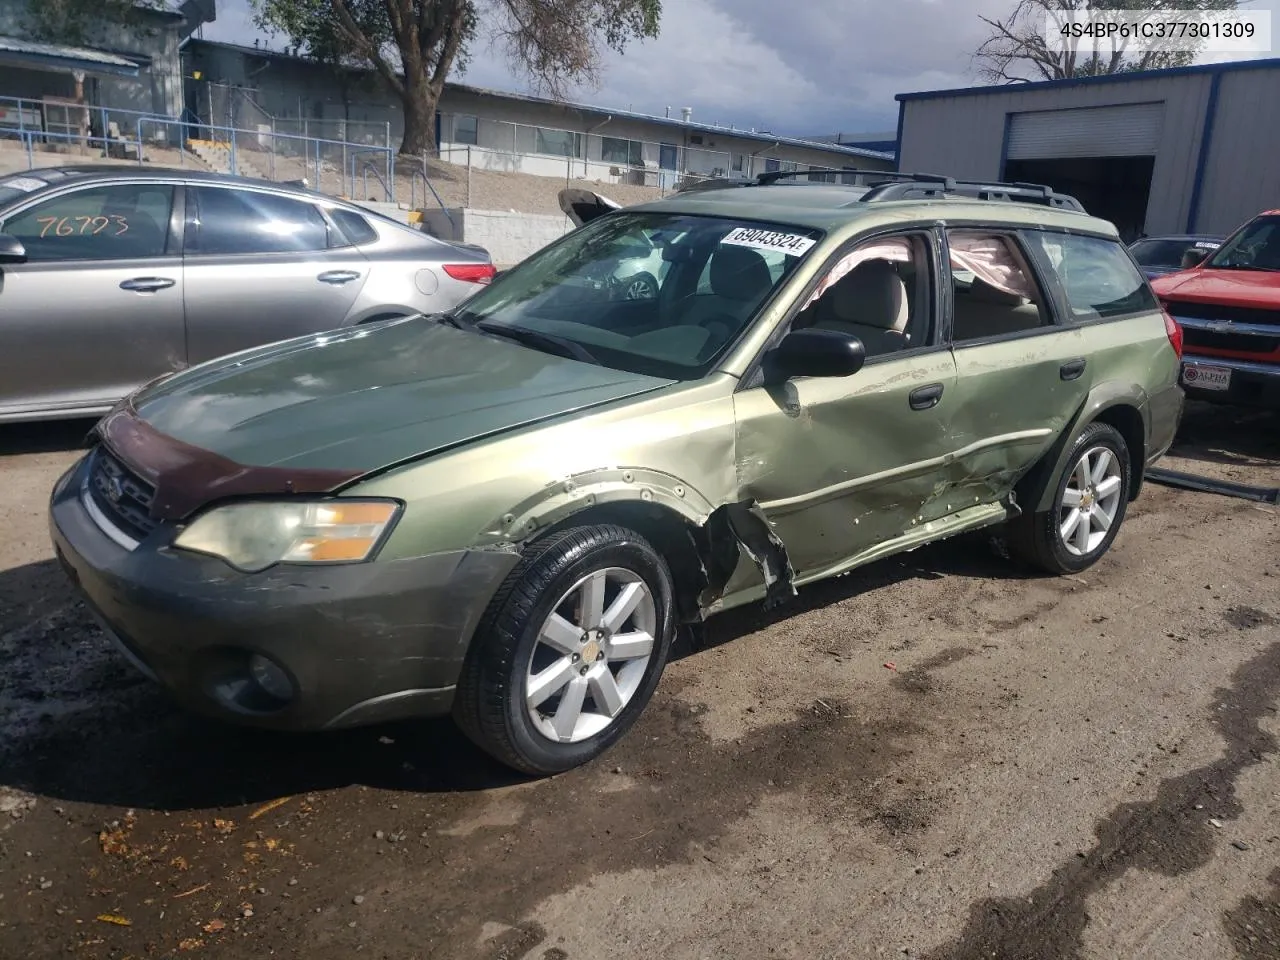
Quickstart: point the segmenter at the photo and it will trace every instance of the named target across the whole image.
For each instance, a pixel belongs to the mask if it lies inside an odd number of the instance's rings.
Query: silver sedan
[[[0,422],[100,415],[141,384],[166,373],[247,348],[323,330],[403,316],[448,311],[492,279],[495,267],[482,248],[447,243],[355,205],[306,190],[263,182],[181,170],[90,166],[38,170],[0,178]]]

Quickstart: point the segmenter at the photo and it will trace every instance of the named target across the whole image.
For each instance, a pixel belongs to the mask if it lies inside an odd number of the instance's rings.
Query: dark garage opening
[[[1090,214],[1113,222],[1126,242],[1134,241],[1143,234],[1154,167],[1154,157],[1149,156],[1010,160],[1005,165],[1003,180],[1048,184],[1056,190],[1076,196]]]

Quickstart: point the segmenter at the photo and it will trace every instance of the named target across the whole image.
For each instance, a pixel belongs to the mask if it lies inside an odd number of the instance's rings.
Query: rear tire
[[[481,621],[461,672],[454,709],[455,722],[473,742],[503,764],[530,775],[551,775],[588,763],[607,751],[628,731],[648,703],[664,669],[675,631],[672,578],[665,561],[641,535],[614,524],[570,528],[532,544],[492,600]]]
[[[1124,520],[1133,482],[1129,449],[1121,433],[1109,424],[1096,422],[1087,426],[1070,446],[1063,469],[1055,481],[1052,505],[1048,510],[1022,515],[1009,523],[1004,543],[1011,558],[1026,565],[1057,575],[1077,573],[1095,564],[1110,548]]]

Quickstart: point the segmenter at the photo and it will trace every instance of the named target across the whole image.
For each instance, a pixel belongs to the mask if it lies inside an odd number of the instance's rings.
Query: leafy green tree
[[[447,78],[457,68],[465,68],[472,43],[485,35],[501,46],[515,68],[525,74],[538,89],[560,97],[570,84],[598,79],[603,48],[622,51],[631,40],[658,36],[661,0],[252,0],[258,25],[273,34],[286,36],[295,52],[339,68],[372,67],[403,106],[405,129],[400,153],[416,155],[435,146],[434,117]]]
[[[44,41],[76,45],[94,41],[97,32],[103,24],[112,23],[130,27],[140,27],[142,14],[146,9],[163,7],[163,0],[26,0],[23,26],[34,36]]]
[[[991,31],[974,55],[982,78],[994,83],[1004,83],[1061,79],[1184,66],[1195,62],[1195,50],[1173,50],[1119,40],[1096,45],[1091,41],[1078,45],[1082,49],[1050,47],[1045,36],[1046,17],[1060,19],[1072,13],[1119,11],[1153,11],[1165,13],[1181,11],[1229,11],[1237,9],[1237,0],[1017,0],[1010,14],[1002,19],[979,16]],[[1192,42],[1180,41],[1178,47],[1192,47]]]

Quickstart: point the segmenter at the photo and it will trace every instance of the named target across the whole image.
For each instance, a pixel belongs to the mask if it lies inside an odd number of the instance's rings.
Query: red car
[[[1184,331],[1184,354],[1181,381],[1189,397],[1225,403],[1280,408],[1280,209],[1262,213],[1238,229],[1199,265],[1152,280],[1151,287]]]

